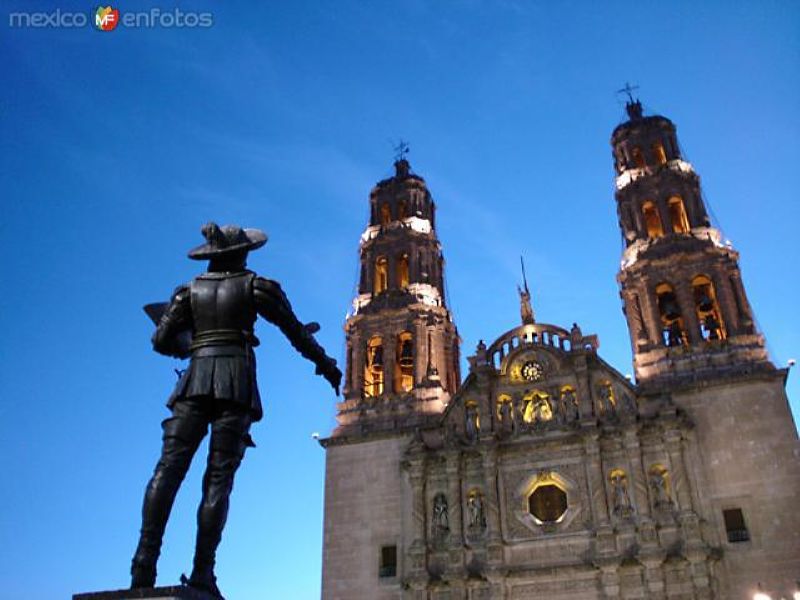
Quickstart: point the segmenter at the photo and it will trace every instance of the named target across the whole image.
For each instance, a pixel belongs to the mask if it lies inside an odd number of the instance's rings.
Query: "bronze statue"
[[[298,320],[279,284],[245,269],[248,252],[264,245],[268,239],[263,231],[209,223],[202,228],[206,243],[190,251],[189,259],[210,260],[207,272],[176,289],[169,304],[149,305],[145,310],[158,321],[151,343],[157,352],[190,360],[167,404],[173,415],[163,422],[163,451],[145,491],[140,538],[132,563],[132,589],[153,587],[156,579],[156,566],[166,525],[176,494],[199,444],[211,427],[208,464],[204,475],[193,569],[190,578],[182,577],[183,583],[221,598],[214,573],[216,551],[226,519],[234,476],[247,447],[253,446],[249,433],[250,424],[262,418],[262,408],[256,381],[255,347],[260,343],[252,331],[258,314],[278,326],[294,347],[316,365],[316,373],[326,378],[338,395],[342,373],[312,336],[320,327],[315,323],[305,325]]]

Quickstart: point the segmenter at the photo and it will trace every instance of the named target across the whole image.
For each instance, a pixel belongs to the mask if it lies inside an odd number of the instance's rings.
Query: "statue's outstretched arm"
[[[165,355],[185,358],[189,355],[179,349],[178,336],[181,332],[191,328],[190,289],[188,285],[182,285],[176,289],[166,310],[162,316],[152,337],[153,350]]]
[[[316,364],[316,373],[323,375],[333,387],[338,395],[342,375],[333,358],[329,357],[313,336],[318,327],[305,325],[296,317],[289,301],[278,282],[257,276],[253,281],[253,290],[257,311],[262,317],[279,327],[293,346],[302,356]]]

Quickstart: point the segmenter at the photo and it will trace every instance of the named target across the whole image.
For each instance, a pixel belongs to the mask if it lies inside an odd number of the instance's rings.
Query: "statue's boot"
[[[217,550],[227,518],[230,494],[232,490],[235,473],[241,463],[247,443],[246,427],[243,434],[241,427],[229,427],[224,417],[213,424],[212,429],[207,467],[203,480],[203,496],[197,513],[198,527],[192,573],[187,583],[193,587],[207,591],[222,599],[222,596],[217,586],[214,571]]]
[[[197,447],[205,434],[207,426],[204,421],[189,417],[175,416],[163,422],[164,435],[161,457],[146,488],[142,511],[142,523],[139,542],[132,561],[131,573],[132,577],[131,589],[154,587],[156,579],[156,567],[167,522],[179,487],[184,478]]]

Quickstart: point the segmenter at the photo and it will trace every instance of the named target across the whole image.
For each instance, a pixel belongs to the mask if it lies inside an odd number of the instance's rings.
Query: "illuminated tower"
[[[710,223],[698,176],[681,155],[674,124],[663,116],[643,116],[641,103],[631,100],[627,105],[629,120],[616,128],[611,139],[616,169],[616,195],[619,223],[626,245],[618,278],[631,338],[637,380],[643,384],[702,378],[738,371],[773,368],[768,362],[763,337],[755,330],[753,315],[744,290],[738,264],[738,254]]]
[[[360,277],[358,293],[346,322],[346,365],[343,401],[338,404],[337,429],[321,443],[326,449],[326,475],[322,597],[326,598],[396,598],[396,590],[385,582],[396,581],[402,549],[409,546],[408,515],[402,506],[405,482],[399,475],[404,452],[423,428],[436,425],[460,383],[458,334],[445,301],[442,251],[435,229],[435,205],[423,178],[411,172],[409,162],[401,156],[395,163],[395,175],[378,183],[370,193],[370,221],[360,240]]]
[[[768,359],[763,336],[755,329],[753,312],[745,294],[736,252],[710,224],[697,173],[681,155],[673,122],[662,116],[643,116],[641,103],[632,99],[626,104],[629,120],[616,127],[611,138],[616,171],[616,197],[619,222],[626,245],[618,278],[632,345],[638,392],[642,402],[668,396],[692,427],[674,441],[684,447],[689,477],[695,487],[701,518],[697,523],[707,543],[718,549],[719,562],[714,571],[718,597],[733,600],[751,600],[759,584],[776,599],[793,588],[800,569],[800,515],[796,509],[800,492],[800,447],[784,386],[789,370],[776,368]],[[678,518],[685,530],[692,527],[696,517],[683,511]],[[684,554],[694,569],[692,549]]]

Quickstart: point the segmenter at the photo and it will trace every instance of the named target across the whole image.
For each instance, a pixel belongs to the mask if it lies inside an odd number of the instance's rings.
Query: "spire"
[[[523,287],[517,286],[517,288],[520,298],[520,309],[521,319],[523,324],[533,324],[535,320],[534,314],[531,301],[531,297],[527,282],[523,258],[521,255],[520,258],[523,282]]]

